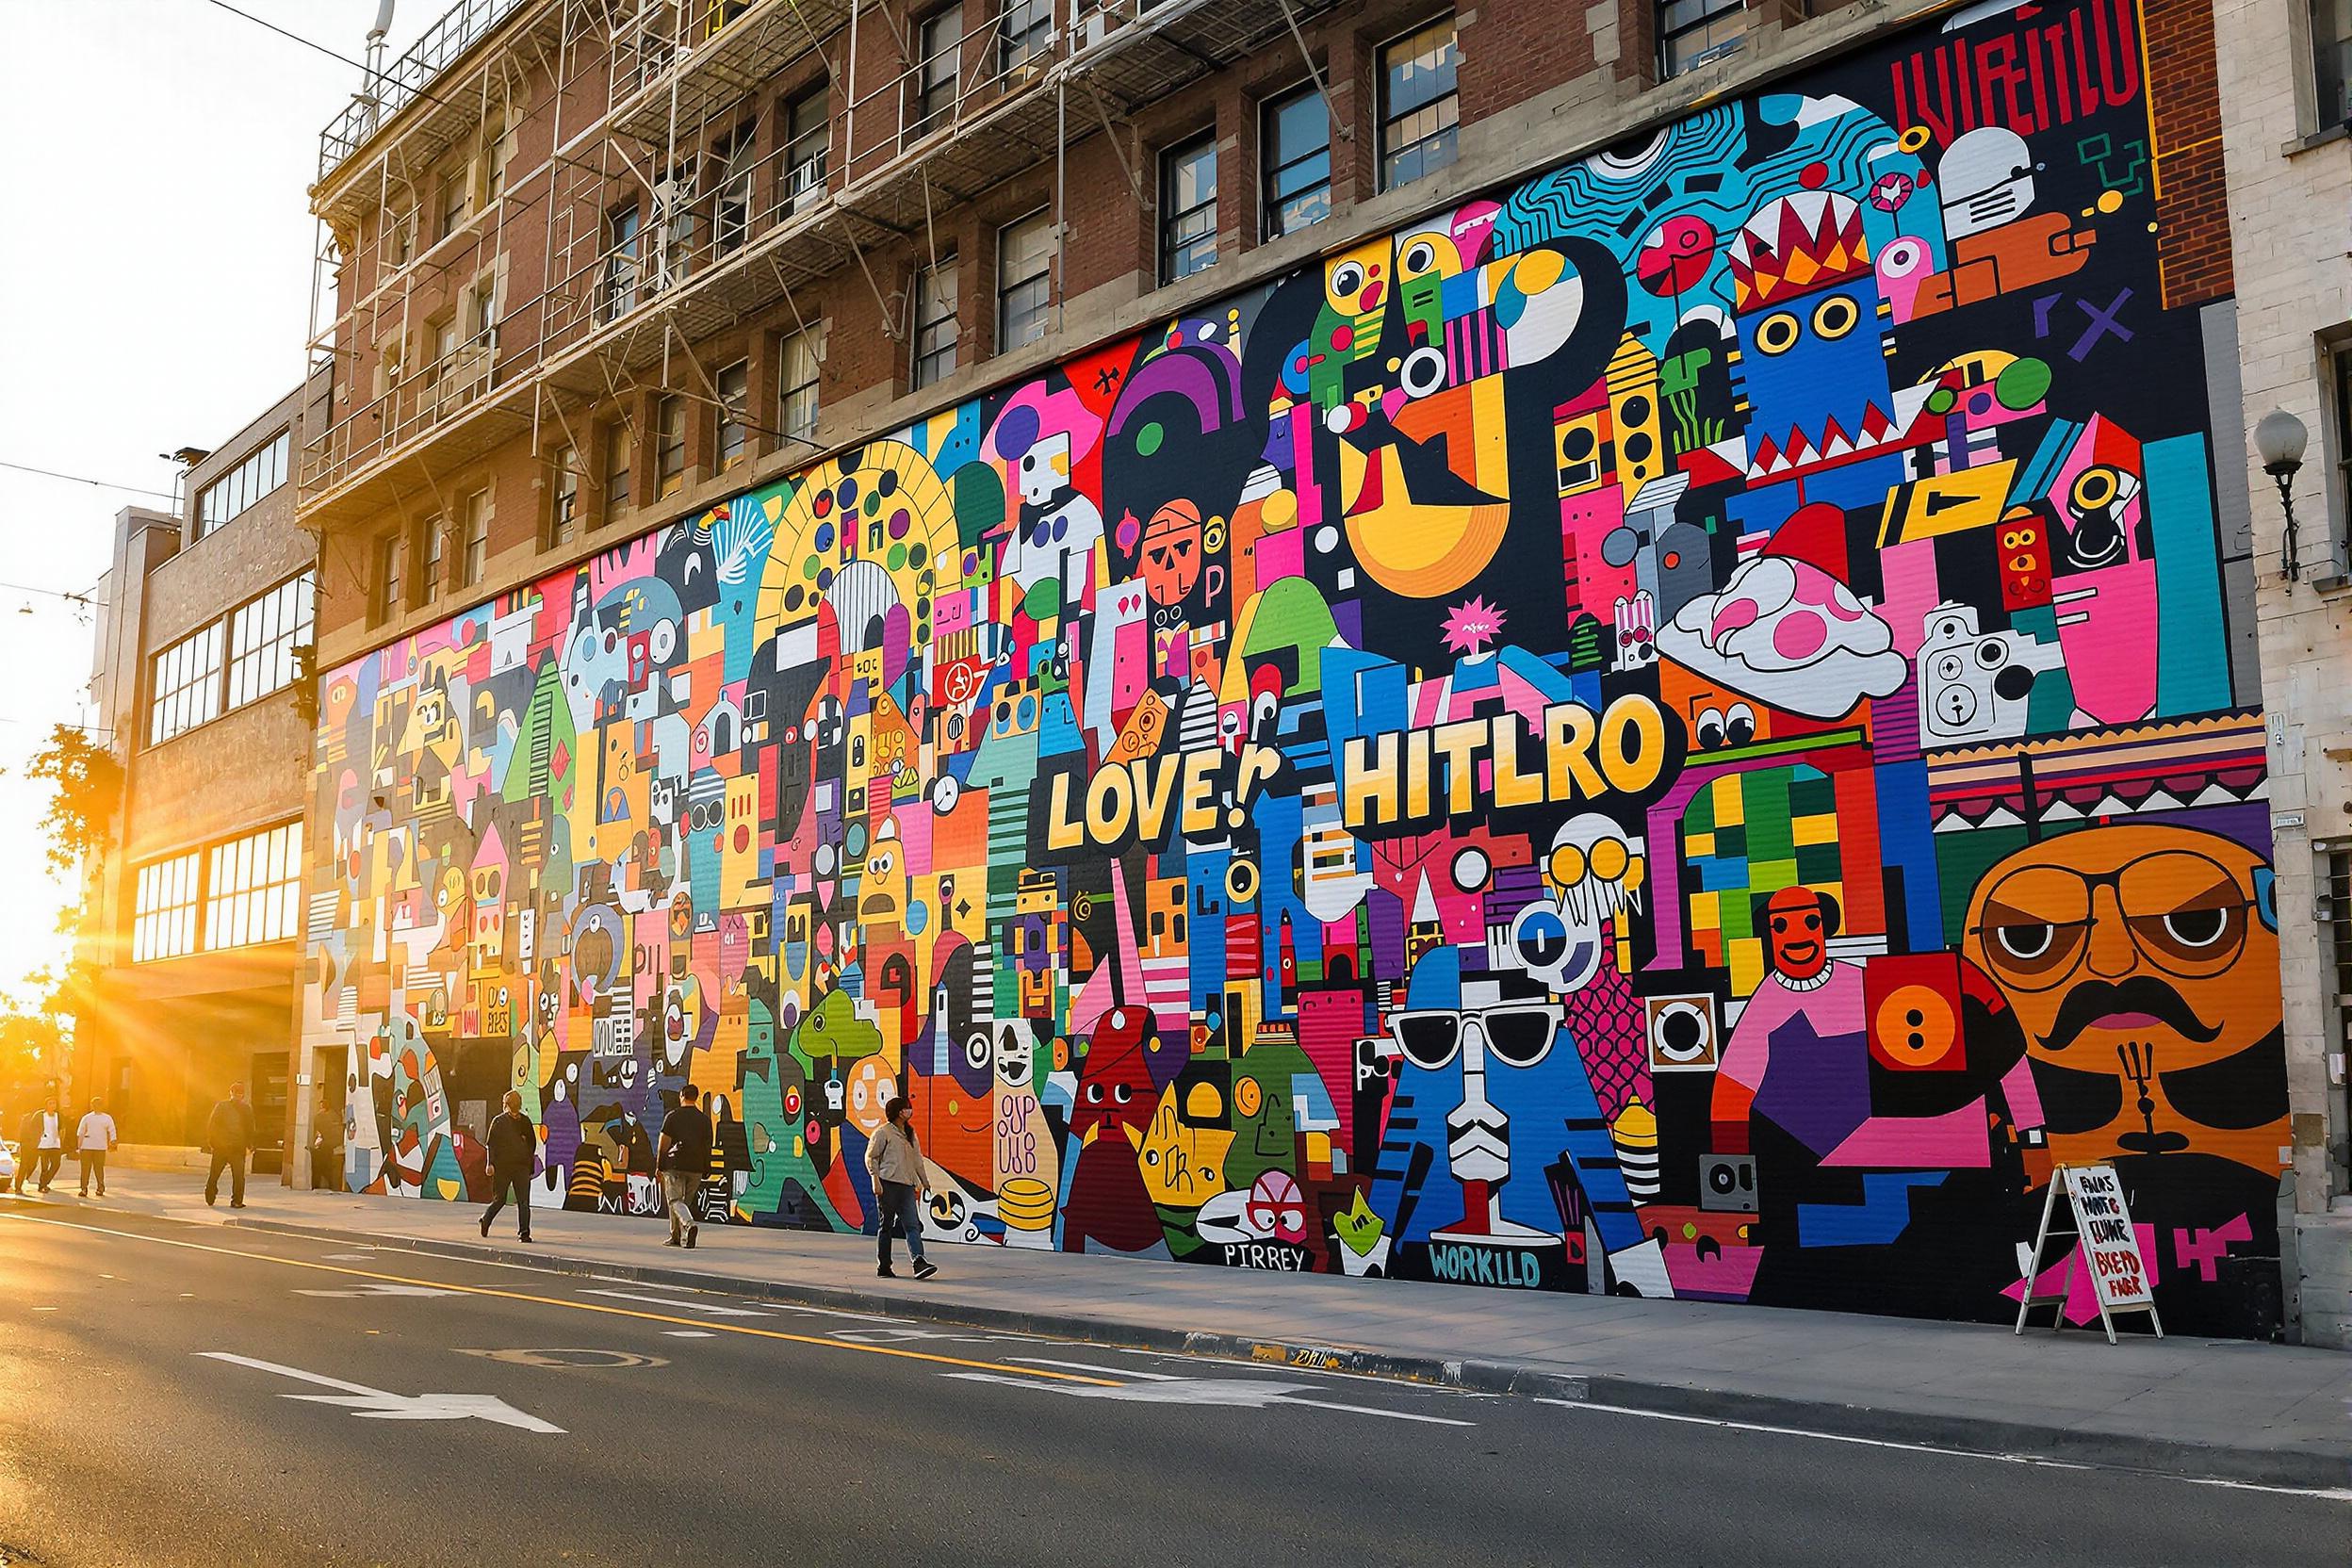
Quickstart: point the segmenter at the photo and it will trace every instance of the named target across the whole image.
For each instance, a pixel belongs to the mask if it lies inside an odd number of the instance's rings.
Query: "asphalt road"
[[[125,1564],[883,1563],[966,1568],[989,1563],[2344,1563],[2352,1553],[2352,1500],[1831,1440],[795,1308],[656,1286],[0,1199],[0,1563]]]

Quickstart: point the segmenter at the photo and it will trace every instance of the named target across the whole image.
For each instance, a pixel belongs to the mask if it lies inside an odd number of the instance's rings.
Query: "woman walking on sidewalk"
[[[911,1108],[905,1097],[893,1097],[886,1106],[886,1123],[870,1140],[865,1166],[875,1184],[877,1201],[878,1277],[892,1278],[892,1226],[898,1226],[906,1237],[916,1279],[923,1280],[938,1272],[936,1266],[926,1261],[923,1238],[921,1200],[929,1194],[920,1149],[911,1126]]]

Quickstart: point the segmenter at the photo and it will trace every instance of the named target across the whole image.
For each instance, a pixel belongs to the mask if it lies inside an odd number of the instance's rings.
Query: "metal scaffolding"
[[[694,346],[758,313],[830,275],[862,271],[891,323],[900,316],[866,259],[877,246],[927,247],[932,219],[1041,165],[1054,164],[1054,298],[1061,298],[1068,151],[1168,92],[1268,48],[1306,50],[1298,20],[1338,0],[971,0],[953,38],[880,0],[461,0],[407,55],[379,74],[322,134],[313,208],[319,223],[309,345],[314,368],[334,363],[335,413],[301,454],[298,495],[305,525],[319,533],[433,497],[436,478],[526,433],[567,432],[591,406],[651,389],[715,398]],[[825,134],[792,139],[774,90],[807,62],[822,65],[828,92]],[[516,125],[546,114],[551,151],[529,169],[513,168]],[[538,260],[540,286],[510,289],[515,256]]]

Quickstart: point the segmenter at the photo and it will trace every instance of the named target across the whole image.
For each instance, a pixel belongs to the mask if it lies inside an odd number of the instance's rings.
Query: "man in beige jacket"
[[[877,1203],[878,1277],[892,1278],[892,1227],[897,1226],[906,1236],[916,1280],[926,1279],[937,1272],[937,1266],[925,1260],[923,1235],[922,1199],[929,1195],[920,1148],[911,1125],[911,1108],[905,1097],[893,1097],[886,1106],[886,1122],[870,1140],[865,1164],[874,1185]]]

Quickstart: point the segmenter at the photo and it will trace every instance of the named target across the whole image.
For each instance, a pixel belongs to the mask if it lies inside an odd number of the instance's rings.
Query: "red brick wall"
[[[2166,307],[2201,302],[2231,294],[2233,286],[2212,8],[2202,0],[2144,0],[2146,82],[2153,123],[2159,220],[2158,245]]]

